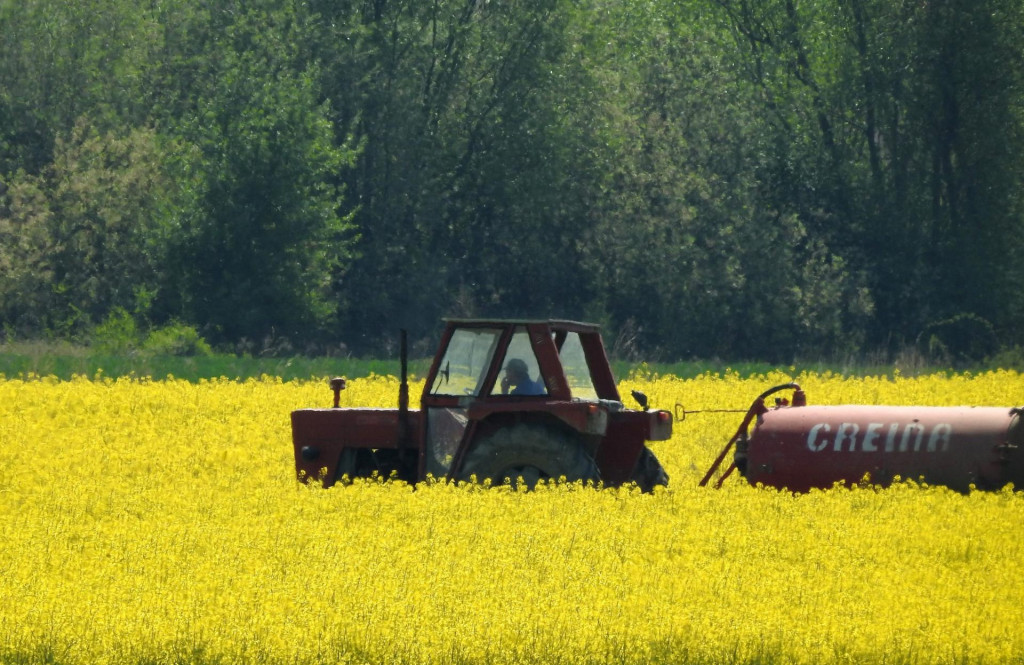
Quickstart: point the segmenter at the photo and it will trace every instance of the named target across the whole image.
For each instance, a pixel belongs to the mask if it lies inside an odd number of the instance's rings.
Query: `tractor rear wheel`
[[[664,469],[652,451],[648,448],[644,447],[637,461],[636,466],[630,479],[637,484],[641,491],[648,493],[652,492],[654,487],[658,485],[667,486],[669,478]]]
[[[480,438],[468,452],[458,476],[459,480],[469,480],[475,475],[478,483],[490,478],[493,484],[517,484],[519,477],[527,487],[533,488],[539,480],[556,479],[563,477],[568,481],[599,480],[600,475],[595,461],[587,452],[582,443],[570,434],[550,427],[534,424],[519,424],[497,430]]]

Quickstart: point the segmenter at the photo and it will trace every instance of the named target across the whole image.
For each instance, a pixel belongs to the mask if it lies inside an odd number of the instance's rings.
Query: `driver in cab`
[[[527,365],[522,359],[514,358],[509,360],[505,368],[505,375],[501,381],[502,395],[546,395],[546,388],[540,380],[535,381],[530,378]]]

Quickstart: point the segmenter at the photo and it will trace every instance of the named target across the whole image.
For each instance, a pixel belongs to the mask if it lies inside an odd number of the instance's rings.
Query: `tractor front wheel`
[[[666,472],[652,451],[648,448],[644,447],[637,461],[636,466],[631,477],[631,481],[635,482],[643,492],[648,493],[653,492],[654,487],[659,485],[663,486],[667,486],[669,478]]]
[[[497,430],[480,438],[468,452],[458,475],[459,480],[470,480],[474,474],[478,483],[490,478],[493,484],[517,484],[520,477],[526,486],[532,488],[540,480],[564,478],[568,481],[599,480],[600,476],[596,463],[577,439],[570,434],[550,427],[534,424],[520,424]]]

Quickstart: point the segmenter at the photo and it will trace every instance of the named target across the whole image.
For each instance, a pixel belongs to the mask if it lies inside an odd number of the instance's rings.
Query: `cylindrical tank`
[[[867,477],[872,484],[889,485],[895,476],[966,491],[972,483],[980,489],[996,489],[1012,482],[1019,489],[1024,488],[1024,454],[1021,449],[1024,432],[1019,409],[990,407],[794,406],[785,405],[763,411],[757,418],[757,424],[747,440],[738,440],[735,456],[736,466],[751,484],[761,484],[797,491],[831,487],[837,482],[856,483]]]

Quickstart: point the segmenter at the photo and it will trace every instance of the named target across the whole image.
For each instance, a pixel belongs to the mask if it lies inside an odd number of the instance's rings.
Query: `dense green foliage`
[[[1024,219],[1024,6],[1017,0],[685,0],[345,1],[307,0],[0,1],[0,320],[7,340],[43,337],[83,341],[120,335],[145,343],[248,351],[389,353],[398,327],[409,328],[419,356],[431,353],[439,315],[565,316],[601,321],[616,352],[669,359],[699,357],[788,359],[913,348],[941,362],[971,361],[1024,343],[1021,248]]]

